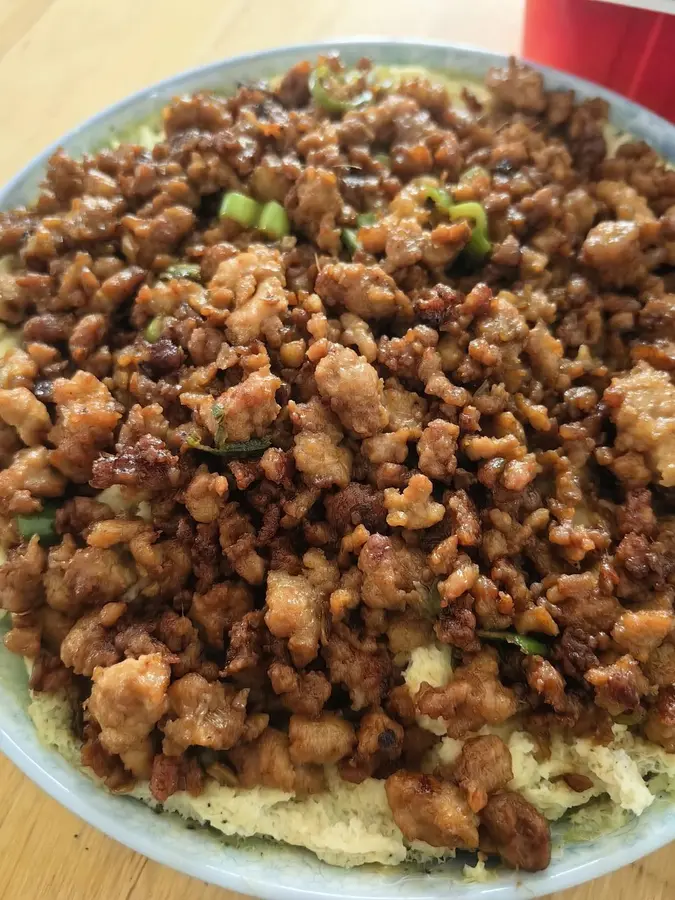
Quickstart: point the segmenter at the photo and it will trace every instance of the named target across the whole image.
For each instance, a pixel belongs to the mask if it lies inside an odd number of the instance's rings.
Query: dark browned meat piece
[[[509,61],[507,69],[491,69],[486,78],[486,83],[499,101],[513,108],[533,113],[542,113],[546,107],[546,97],[543,86],[543,76],[539,73],[520,63],[512,57]]]
[[[660,745],[669,753],[675,752],[675,687],[670,685],[661,689],[656,705],[649,711],[645,725],[645,734],[648,739]]]
[[[199,796],[203,788],[204,774],[197,759],[193,757],[167,756],[159,752],[153,759],[150,781],[150,789],[154,798],[161,803],[165,802],[170,796],[179,791],[186,791],[193,796]]]
[[[260,737],[247,745],[235,747],[229,754],[236,767],[242,787],[251,788],[259,785],[289,792],[295,792],[300,795],[322,792],[325,786],[322,768],[312,764],[294,763],[291,758],[288,735],[273,728],[267,728]]]
[[[506,864],[513,868],[520,868],[526,871],[538,871],[548,867],[551,856],[551,842],[549,825],[545,818],[527,801],[520,795],[514,792],[506,791],[492,795],[481,814],[481,830],[485,830],[488,841],[488,849],[493,846]]]
[[[369,486],[354,482],[350,484],[345,488],[327,496],[324,500],[327,520],[333,525],[340,534],[344,534],[361,524],[371,533],[377,532],[382,533],[386,528],[386,511],[383,504],[383,493]]]
[[[352,708],[358,710],[371,705],[379,705],[384,695],[391,670],[391,661],[386,650],[371,638],[361,641],[345,627],[335,629],[323,651],[332,684],[343,684],[349,692]]]
[[[273,690],[280,698],[284,706],[292,712],[306,716],[314,717],[318,716],[331,694],[331,686],[324,674],[316,671],[299,672],[289,665],[279,662],[275,662],[268,668],[268,674]]]
[[[178,486],[179,474],[177,466],[178,458],[170,453],[163,441],[151,435],[145,435],[134,446],[121,448],[116,456],[102,456],[93,463],[91,484],[95,487],[101,489],[117,484],[136,487],[154,491],[166,490]]]
[[[44,591],[41,581],[41,576],[46,567],[46,555],[37,537],[34,537],[27,546],[23,546],[12,550],[0,570],[0,596],[2,600],[2,608],[13,613],[25,612],[41,604]]]
[[[368,538],[359,555],[359,568],[363,575],[362,597],[365,604],[373,609],[403,610],[406,605],[419,606],[424,592],[423,583],[429,580],[429,574],[423,554],[408,548],[398,539],[375,534]]]
[[[364,715],[359,724],[357,745],[355,751],[351,757],[342,761],[339,767],[340,774],[343,779],[355,783],[359,783],[385,766],[389,770],[402,753],[405,733],[403,727],[382,710],[374,709]]]

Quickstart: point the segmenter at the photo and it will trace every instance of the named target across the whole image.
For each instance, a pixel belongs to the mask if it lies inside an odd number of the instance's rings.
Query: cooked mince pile
[[[675,518],[671,515],[675,465],[675,175],[643,142],[626,142],[607,155],[605,102],[543,89],[541,75],[515,62],[487,74],[488,105],[465,89],[461,104],[442,86],[418,75],[383,80],[365,59],[350,71],[331,57],[295,65],[275,86],[243,86],[229,99],[203,93],[175,99],[163,112],[164,137],[152,150],[126,143],[77,161],[57,150],[34,206],[0,214],[0,319],[21,336],[0,369],[0,502],[7,559],[0,571],[0,596],[12,619],[5,646],[33,661],[31,688],[38,692],[71,691],[84,764],[119,792],[146,778],[160,803],[179,790],[198,794],[211,777],[230,785],[275,787],[301,796],[325,790],[325,763],[350,782],[383,778],[394,819],[407,840],[498,854],[510,866],[539,870],[550,861],[549,824],[529,802],[506,788],[513,775],[509,748],[491,729],[508,722],[533,734],[543,760],[554,733],[609,743],[616,719],[675,753]],[[456,668],[450,684],[410,693],[401,676],[412,650],[435,642],[451,646]],[[440,737],[419,725],[424,716],[442,720],[450,737],[466,739],[456,764],[422,775],[421,759]],[[569,788],[584,791],[589,779],[570,773]]]

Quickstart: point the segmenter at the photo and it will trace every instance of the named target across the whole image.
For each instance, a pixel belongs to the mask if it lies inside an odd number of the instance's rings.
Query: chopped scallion
[[[289,234],[290,230],[289,219],[284,206],[276,201],[269,201],[263,206],[258,223],[258,229],[276,241]]]
[[[540,640],[514,632],[504,631],[495,631],[477,630],[476,634],[484,640],[509,643],[515,645],[524,653],[528,655],[535,655],[548,656],[548,646]]]
[[[260,218],[261,210],[261,205],[251,198],[239,192],[231,191],[224,194],[221,204],[219,214],[220,218],[228,218],[233,220],[243,227],[248,228],[255,226]]]
[[[473,201],[452,206],[448,211],[449,217],[453,220],[465,218],[474,222],[473,232],[467,248],[471,253],[477,256],[483,256],[490,252],[491,244],[488,235],[488,223],[486,211],[481,204]]]
[[[452,196],[444,189],[432,186],[425,187],[425,193],[427,198],[433,201],[437,208],[442,211],[448,213],[453,204]]]

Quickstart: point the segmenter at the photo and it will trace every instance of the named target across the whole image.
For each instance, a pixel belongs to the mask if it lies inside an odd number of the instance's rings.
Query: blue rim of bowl
[[[504,65],[509,56],[466,45],[427,41],[409,41],[367,36],[283,46],[239,55],[185,70],[131,94],[100,111],[69,131],[38,154],[0,189],[0,209],[4,209],[5,198],[26,184],[32,184],[51,154],[60,147],[69,145],[95,128],[148,100],[156,100],[158,111],[169,97],[182,93],[182,83],[215,75],[241,64],[256,64],[282,57],[281,66],[333,50],[356,58],[387,50],[392,55],[387,64],[394,65],[395,50],[446,52],[474,60],[482,71],[493,65]],[[54,752],[39,744],[38,759],[4,727],[0,720],[0,751],[36,784],[66,808],[111,838],[155,861],[203,881],[270,900],[317,900],[387,900],[389,893],[345,893],[344,888],[308,889],[296,884],[281,885],[271,870],[269,879],[248,877],[240,871],[220,869],[186,857],[178,859],[149,834],[135,833],[128,837],[121,827],[111,827],[112,814],[106,810],[93,809],[87,800],[48,769]],[[438,893],[405,893],[406,900],[430,900],[447,896],[449,892],[459,897],[499,900],[530,900],[573,887],[612,872],[659,849],[675,839],[675,821],[657,824],[636,839],[633,832],[621,849],[604,856],[592,857],[592,841],[582,861],[574,862],[559,872],[546,871],[535,875],[512,873],[498,883],[464,885],[451,881]],[[675,161],[675,125],[612,91],[580,78],[531,62],[544,75],[547,88],[571,89],[584,97],[599,97],[610,103],[610,117],[619,112],[619,128],[635,125],[634,133],[652,146],[664,157]],[[320,863],[338,876],[342,870]],[[461,69],[453,69],[452,74],[462,77]],[[399,65],[423,65],[423,63],[399,63]],[[440,66],[430,65],[431,70],[440,71]]]

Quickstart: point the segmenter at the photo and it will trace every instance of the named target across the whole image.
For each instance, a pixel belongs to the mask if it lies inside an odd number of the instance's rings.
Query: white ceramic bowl
[[[27,680],[22,660],[0,649],[0,750],[60,803],[113,838],[151,858],[207,882],[269,900],[314,900],[324,897],[351,900],[433,900],[443,898],[517,900],[538,897],[579,884],[619,868],[675,840],[675,807],[658,801],[641,818],[616,833],[587,843],[568,846],[545,872],[531,875],[500,870],[497,879],[487,884],[462,883],[460,863],[427,874],[411,869],[391,869],[374,866],[345,870],[322,864],[311,853],[260,841],[228,844],[205,829],[188,830],[178,817],[159,815],[132,799],[106,793],[40,743],[26,711],[28,699]],[[232,90],[237,84],[284,72],[294,62],[337,48],[349,63],[365,56],[385,64],[420,65],[470,78],[481,78],[490,66],[505,64],[505,57],[467,48],[429,44],[365,40],[290,47],[231,59],[183,73],[138,93],[95,116],[39,155],[0,192],[0,209],[9,209],[33,199],[48,157],[59,144],[75,155],[102,145],[120,131],[157,111],[174,95],[199,89]],[[544,69],[547,87],[572,88],[581,96],[602,96],[610,102],[614,124],[645,140],[666,157],[675,161],[675,126],[613,93],[579,79]]]

